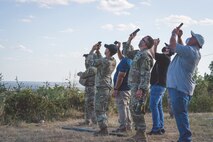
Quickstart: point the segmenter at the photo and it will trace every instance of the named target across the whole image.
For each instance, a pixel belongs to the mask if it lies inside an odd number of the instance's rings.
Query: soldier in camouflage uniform
[[[99,59],[91,60],[93,66],[97,68],[96,81],[96,91],[97,91],[95,95],[95,109],[97,121],[100,129],[101,130],[95,133],[94,132],[94,136],[104,136],[108,135],[108,131],[107,126],[108,128],[107,119],[108,121],[107,115],[108,107],[111,94],[110,94],[112,87],[112,81],[111,76],[116,66],[116,60],[112,56],[117,53],[117,49],[115,45],[114,44],[110,44],[110,45],[105,44],[105,56],[107,57],[100,57]],[[90,53],[91,55],[98,47],[98,45],[96,43],[91,50]]]
[[[85,86],[85,97],[84,95],[85,101],[85,106],[84,104],[85,112],[85,121],[78,124],[81,125],[90,125],[92,121],[93,124],[97,124],[97,122],[96,118],[94,105],[95,93],[95,76],[97,72],[97,70],[94,66],[93,68],[89,62],[90,59],[97,58],[100,54],[99,50],[96,50],[96,53],[89,55],[91,54],[86,54],[82,55],[85,57],[85,63],[86,71],[84,72],[80,72],[76,75],[80,76],[80,78],[79,82],[83,85]]]
[[[128,80],[128,82],[131,87],[131,92],[130,109],[135,127],[136,133],[133,137],[129,138],[132,139],[138,142],[147,142],[145,130],[146,130],[146,126],[144,116],[145,113],[142,108],[146,107],[145,106],[144,102],[146,101],[146,97],[149,87],[150,78],[151,74],[150,71],[153,65],[153,59],[149,50],[153,46],[154,42],[153,38],[149,36],[144,36],[146,37],[142,38],[138,45],[140,50],[136,50],[130,51],[130,47],[131,41],[135,36],[136,34],[134,35],[130,35],[128,42],[124,45],[124,54],[126,54],[128,58],[133,59],[132,62],[130,69]]]

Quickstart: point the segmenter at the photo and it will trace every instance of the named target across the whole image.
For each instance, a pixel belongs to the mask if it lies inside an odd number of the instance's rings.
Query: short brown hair
[[[148,43],[146,43],[146,44],[148,48],[148,49],[152,48],[152,47],[154,44],[154,40],[151,36],[147,36],[148,38],[147,37]]]

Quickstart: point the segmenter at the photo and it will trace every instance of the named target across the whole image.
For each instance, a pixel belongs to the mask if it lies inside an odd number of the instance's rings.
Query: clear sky
[[[65,81],[65,79],[74,77],[77,71],[85,71],[83,54],[88,53],[93,45],[99,41],[105,44],[113,43],[115,40],[122,41],[126,41],[130,33],[139,27],[141,30],[137,35],[132,44],[136,49],[140,39],[146,35],[150,35],[154,38],[160,38],[159,52],[164,45],[164,41],[168,43],[172,30],[183,21],[184,24],[182,28],[184,33],[183,40],[190,36],[191,30],[204,36],[205,40],[205,44],[201,50],[202,58],[199,64],[198,68],[200,75],[211,72],[208,67],[213,58],[213,12],[212,8],[213,0],[0,0],[0,73],[2,73],[4,81],[14,81],[17,75],[19,81]],[[104,48],[102,45],[101,52],[104,53]]]

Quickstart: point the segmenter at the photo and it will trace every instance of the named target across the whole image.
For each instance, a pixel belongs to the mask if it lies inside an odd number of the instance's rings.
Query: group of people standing
[[[86,114],[84,123],[88,125],[91,123],[98,124],[100,130],[93,135],[98,136],[104,136],[108,135],[107,113],[109,105],[109,101],[111,96],[111,90],[113,90],[112,94],[115,98],[119,116],[119,122],[120,126],[113,132],[124,132],[131,131],[133,125],[137,133],[129,139],[139,142],[147,142],[147,135],[161,135],[165,133],[164,124],[164,118],[162,106],[162,99],[167,88],[171,100],[171,104],[179,133],[179,137],[178,142],[192,142],[192,134],[190,128],[188,113],[188,107],[195,85],[193,78],[193,74],[201,58],[200,51],[204,43],[204,39],[202,35],[191,32],[191,37],[186,40],[186,44],[184,46],[182,39],[183,31],[177,26],[172,32],[169,44],[162,48],[162,53],[157,53],[157,47],[160,41],[159,39],[154,39],[148,35],[142,38],[138,44],[139,50],[135,50],[131,44],[132,39],[133,40],[137,33],[130,34],[130,35],[127,41],[122,43],[123,47],[122,51],[120,50],[121,42],[116,42],[113,44],[105,44],[105,57],[102,56],[99,50],[101,46],[100,42],[94,45],[91,50],[90,53],[85,55],[86,71],[78,73],[80,80],[84,80],[85,92],[85,108]],[[150,108],[152,115],[153,126],[150,132],[146,133],[145,112],[145,103],[149,93],[150,91]],[[117,53],[120,63],[116,66],[116,61],[113,56]],[[112,87],[112,82],[111,75],[116,67],[116,70],[113,80],[114,82],[114,87]],[[174,53],[176,55],[171,62],[171,57]],[[90,80],[87,78],[93,78]]]

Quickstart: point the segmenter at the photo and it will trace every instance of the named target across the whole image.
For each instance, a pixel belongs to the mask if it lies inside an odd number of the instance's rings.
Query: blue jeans
[[[152,131],[155,132],[164,128],[164,116],[162,104],[162,99],[165,92],[166,88],[158,85],[153,85],[151,86],[150,99],[150,109],[152,113],[152,118],[153,124]]]
[[[177,90],[172,88],[168,88],[169,93],[171,100],[172,107],[176,122],[179,133],[179,142],[191,142],[192,133],[191,133],[189,121],[188,114],[188,107],[191,97],[189,95]]]

